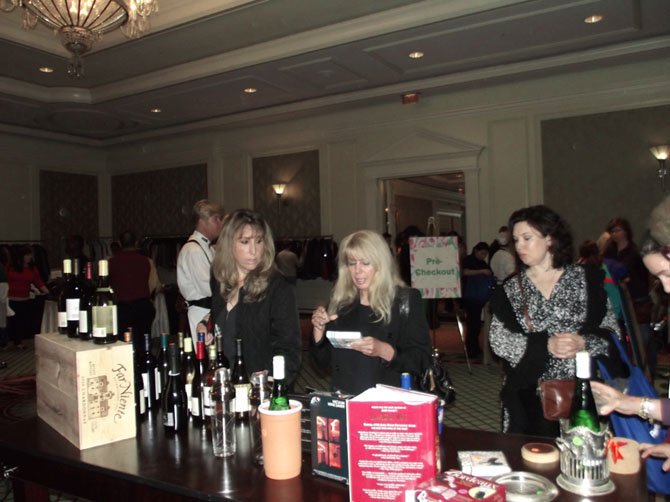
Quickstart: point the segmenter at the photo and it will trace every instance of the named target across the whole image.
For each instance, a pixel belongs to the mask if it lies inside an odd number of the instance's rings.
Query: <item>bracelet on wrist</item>
[[[646,397],[642,398],[638,412],[638,416],[644,420],[649,420],[651,412],[652,412],[653,404],[652,400]]]

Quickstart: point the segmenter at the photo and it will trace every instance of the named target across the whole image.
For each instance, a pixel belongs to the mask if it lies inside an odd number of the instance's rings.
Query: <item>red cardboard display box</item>
[[[382,385],[378,385],[347,401],[347,427],[348,433],[350,501],[361,502],[371,500],[404,501],[407,493],[411,495],[420,483],[434,478],[437,471],[437,398],[433,395]]]

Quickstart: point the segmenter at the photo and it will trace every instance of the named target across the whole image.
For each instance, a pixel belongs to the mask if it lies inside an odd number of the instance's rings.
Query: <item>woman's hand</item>
[[[337,319],[338,315],[329,315],[324,307],[321,306],[314,310],[311,320],[313,327],[313,336],[316,343],[320,342],[324,334],[326,324],[331,321]]]
[[[358,351],[367,356],[372,357],[379,357],[388,362],[392,360],[395,356],[395,349],[390,344],[381,341],[373,337],[368,336],[352,342],[349,344],[349,348]]]
[[[548,351],[555,357],[561,359],[570,359],[575,357],[576,353],[585,349],[585,342],[584,338],[576,333],[557,333],[549,338],[548,343]]]
[[[595,381],[590,382],[593,395],[600,415],[607,415],[613,411],[617,411],[622,412],[622,404],[626,397],[625,395],[618,390],[608,385]]]
[[[205,334],[205,345],[209,345],[213,342],[214,338],[213,333],[209,332],[206,324],[200,321],[197,325],[196,329],[196,333],[204,332]]]
[[[640,446],[640,450],[642,453],[642,459],[645,459],[651,456],[662,458],[666,458],[662,466],[662,470],[666,471],[670,470],[670,443],[653,444],[643,443]]]

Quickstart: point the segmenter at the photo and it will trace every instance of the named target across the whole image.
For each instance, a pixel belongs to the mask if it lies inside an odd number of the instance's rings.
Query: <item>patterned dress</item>
[[[492,350],[503,360],[505,379],[501,396],[503,403],[503,431],[533,433],[533,427],[521,431],[510,415],[510,408],[521,403],[522,407],[537,406],[540,402],[534,392],[538,380],[573,378],[575,373],[574,359],[557,359],[549,353],[547,347],[548,338],[556,333],[578,333],[584,338],[587,351],[594,357],[607,357],[610,352],[609,338],[613,332],[620,336],[618,324],[602,286],[602,280],[594,268],[590,273],[593,279],[587,280],[586,268],[576,265],[568,265],[555,286],[549,298],[545,298],[528,277],[525,270],[507,280],[497,292],[492,301],[493,317],[490,329],[489,338]],[[534,398],[538,402],[527,403]],[[522,429],[529,424],[521,424]],[[531,414],[534,419],[539,418]]]

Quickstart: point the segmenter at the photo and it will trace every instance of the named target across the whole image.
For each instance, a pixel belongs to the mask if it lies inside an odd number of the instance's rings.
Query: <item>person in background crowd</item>
[[[277,254],[275,258],[275,262],[278,269],[284,276],[289,283],[296,284],[299,270],[302,266],[305,256],[304,251],[306,251],[307,247],[303,247],[303,253],[299,258],[294,248],[295,243],[287,243]]]
[[[88,257],[84,252],[84,238],[80,235],[71,235],[66,238],[65,245],[65,253],[67,258],[73,259],[77,259],[79,263],[79,276],[85,277],[86,264],[90,261]]]
[[[312,319],[314,344],[311,350],[312,356],[320,366],[330,366],[332,370],[331,388],[347,393],[357,394],[379,383],[400,386],[400,374],[406,371],[417,377],[430,364],[431,344],[427,322],[418,289],[405,288],[384,238],[376,232],[361,230],[348,235],[342,242],[338,259],[338,278],[332,291],[328,308],[319,307],[313,312]],[[334,348],[325,335],[328,330],[360,332],[363,337],[350,343],[349,348]]]
[[[409,225],[398,235],[400,244],[399,251],[397,257],[397,261],[401,278],[406,285],[411,285],[410,243],[409,242],[410,237],[422,237],[426,235],[415,225]]]
[[[618,217],[611,220],[607,225],[606,230],[611,234],[611,240],[604,253],[603,257],[620,263],[627,269],[628,275],[622,282],[626,284],[633,303],[633,307],[647,353],[647,358],[651,374],[655,375],[656,365],[656,345],[652,339],[651,319],[652,303],[649,291],[648,271],[646,270],[637,247],[633,241],[632,229],[629,222],[624,218]]]
[[[617,412],[626,415],[638,415],[642,418],[660,422],[665,426],[670,426],[670,398],[652,399],[627,395],[608,385],[595,381],[591,381],[591,388],[598,406],[598,414],[607,415],[613,412]],[[653,456],[666,459],[662,467],[664,471],[670,471],[670,443],[665,442],[658,444],[640,443],[640,449],[643,459]],[[670,292],[667,288],[665,292]]]
[[[586,240],[579,246],[579,258],[577,263],[583,265],[593,265],[601,268],[605,274],[604,281],[604,287],[610,302],[611,307],[615,314],[618,321],[622,323],[623,317],[623,312],[622,301],[617,282],[612,276],[607,266],[603,261],[599,251],[598,244],[594,241],[590,240]]]
[[[610,341],[611,333],[619,334],[619,327],[614,314],[609,306],[603,286],[603,274],[599,268],[573,265],[573,245],[570,230],[563,218],[550,208],[541,205],[516,210],[510,217],[508,226],[512,231],[519,272],[494,291],[491,303],[493,317],[489,334],[491,349],[503,360],[504,380],[501,396],[503,408],[503,432],[555,437],[558,433],[558,422],[546,420],[543,415],[541,403],[536,391],[539,380],[574,378],[576,352],[587,349],[592,357],[602,359],[614,375],[619,376],[624,370],[615,348]]]
[[[274,264],[275,253],[273,236],[268,224],[259,213],[246,209],[238,209],[227,218],[220,233],[212,267],[212,289],[213,295],[211,312],[202,319],[199,329],[208,333],[207,341],[211,342],[212,334],[223,334],[224,352],[231,362],[236,358],[236,338],[241,339],[243,355],[247,371],[251,373],[262,370],[272,370],[272,358],[276,355],[283,355],[285,359],[286,382],[291,387],[299,369],[302,353],[300,327],[294,289],[277,270]]]
[[[489,249],[488,243],[480,242],[474,246],[471,254],[467,255],[462,263],[463,295],[462,301],[466,316],[466,348],[469,358],[479,358],[483,354],[479,344],[479,338],[482,322],[482,311],[489,299],[495,280],[493,273],[486,261]]]
[[[516,270],[516,263],[514,255],[512,242],[509,230],[507,226],[500,227],[498,235],[495,241],[497,248],[494,252],[492,245],[489,250],[490,252],[489,264],[492,271],[496,278],[498,284],[502,284],[504,280],[514,274]]]
[[[193,207],[193,215],[195,230],[181,249],[177,261],[177,280],[179,291],[188,304],[188,318],[191,335],[195,336],[197,323],[208,313],[211,307],[212,292],[210,283],[211,267],[214,251],[211,247],[213,241],[217,239],[222,227],[225,213],[222,205],[204,199],[196,202]]]
[[[157,271],[151,259],[141,254],[136,246],[136,238],[132,231],[125,231],[120,236],[121,251],[109,259],[109,281],[114,293],[114,298],[117,303],[117,310],[119,330],[122,331],[131,326],[134,334],[133,340],[137,354],[144,349],[144,334],[151,333],[151,327],[155,314],[155,310],[152,300],[152,296],[159,286]]]
[[[41,278],[39,273],[33,262],[33,256],[31,247],[26,245],[20,247],[12,257],[9,265],[6,270],[7,274],[9,307],[15,314],[8,319],[9,336],[17,348],[24,349],[23,340],[33,336],[35,333],[33,328],[35,324],[30,302],[32,295],[32,287],[36,288],[41,294],[47,294],[48,290]]]

